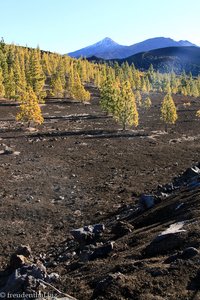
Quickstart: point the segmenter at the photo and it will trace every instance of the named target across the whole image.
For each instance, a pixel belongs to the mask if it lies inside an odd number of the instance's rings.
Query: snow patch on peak
[[[100,41],[96,43],[96,45],[100,45],[107,46],[118,45],[118,43],[117,43],[110,38],[108,37],[106,37]]]

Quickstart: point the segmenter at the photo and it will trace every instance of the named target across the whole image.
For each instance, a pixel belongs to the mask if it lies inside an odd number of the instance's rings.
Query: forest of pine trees
[[[184,73],[178,76],[174,73],[164,74],[154,71],[152,65],[147,72],[142,72],[134,67],[134,65],[129,66],[127,62],[120,65],[116,62],[111,65],[96,63],[91,63],[84,59],[74,59],[64,55],[42,51],[38,48],[34,49],[12,45],[5,44],[3,38],[0,42],[0,97],[17,100],[20,105],[20,112],[17,117],[17,120],[26,120],[41,124],[43,120],[39,104],[44,102],[45,97],[52,97],[61,98],[68,97],[85,102],[90,100],[90,94],[86,87],[88,83],[92,84],[99,88],[101,92],[101,105],[104,110],[113,115],[113,117],[123,124],[123,128],[126,124],[138,126],[137,107],[144,106],[147,110],[151,105],[151,100],[148,95],[149,92],[162,92],[166,94],[181,94],[187,96],[200,97],[200,76],[194,79],[191,74],[187,75]],[[34,106],[35,112],[34,116],[30,117],[30,105]],[[128,109],[131,115],[131,120],[127,117],[125,122],[123,119],[127,112]],[[146,97],[142,104],[141,94]],[[127,94],[130,102],[127,102]]]

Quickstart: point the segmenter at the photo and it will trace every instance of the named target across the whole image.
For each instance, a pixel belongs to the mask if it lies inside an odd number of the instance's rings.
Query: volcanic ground
[[[188,168],[199,165],[200,141],[199,120],[195,115],[200,106],[200,99],[178,95],[174,97],[179,118],[176,124],[170,127],[167,134],[164,130],[165,126],[160,118],[160,105],[164,95],[151,93],[152,107],[148,110],[141,109],[139,126],[125,131],[109,116],[102,112],[99,106],[98,90],[92,89],[92,100],[90,104],[85,104],[66,99],[48,99],[42,107],[45,123],[36,129],[23,126],[14,120],[18,109],[16,103],[4,99],[0,100],[0,168],[1,172],[0,183],[0,262],[2,272],[6,267],[11,255],[20,244],[30,245],[34,256],[41,259],[49,272],[59,273],[59,280],[54,284],[60,291],[68,293],[79,300],[96,299],[118,299],[153,300],[200,299],[200,273],[199,269],[200,257],[198,253],[200,246],[200,187],[195,184],[189,188],[185,182],[176,189],[169,190],[165,185],[172,182],[175,177],[180,178]],[[105,231],[91,243],[96,247],[113,241],[114,247],[107,255],[85,259],[82,254],[92,245],[78,245],[69,231],[92,224],[105,224]],[[153,242],[165,229],[184,225],[180,232],[172,234],[172,240],[167,240],[156,248]],[[155,195],[156,201],[152,207],[143,209],[139,206],[141,193]],[[196,249],[197,254],[191,257],[184,254],[188,247]],[[16,151],[10,154],[4,149]]]

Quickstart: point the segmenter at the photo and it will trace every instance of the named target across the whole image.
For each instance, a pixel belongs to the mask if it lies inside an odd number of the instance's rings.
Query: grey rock
[[[188,168],[183,175],[184,178],[189,180],[190,179],[200,175],[200,168],[196,166],[193,167],[189,168]]]
[[[106,243],[101,246],[96,248],[92,254],[90,255],[89,259],[92,260],[96,259],[97,258],[102,258],[107,257],[108,254],[113,250],[114,246],[115,243],[112,241],[110,241]]]
[[[21,245],[17,248],[16,253],[16,254],[25,256],[26,257],[30,257],[32,253],[31,250],[30,246],[28,245]]]
[[[25,256],[16,254],[12,254],[10,260],[10,264],[9,266],[11,270],[15,270],[21,267],[26,264],[27,260]]]
[[[109,274],[100,280],[97,284],[93,292],[93,296],[92,299],[96,299],[99,295],[103,295],[106,289],[110,287],[113,284],[118,284],[122,283],[122,286],[125,281],[125,277],[122,273],[118,272],[117,273]]]
[[[199,250],[193,247],[187,247],[189,248],[185,248],[181,253],[180,251],[177,253],[168,257],[165,261],[165,263],[170,264],[174,262],[179,259],[185,260],[190,259],[194,257],[199,254]]]
[[[112,241],[108,241],[107,243],[100,243],[100,244],[96,246],[92,245],[90,245],[81,251],[80,255],[80,259],[81,261],[85,261],[94,260],[98,258],[104,258],[108,256],[110,252],[114,249],[114,244],[116,244]]]
[[[125,221],[120,221],[116,223],[112,228],[112,233],[113,233],[118,236],[123,236],[133,231],[134,230],[134,226],[129,223]]]
[[[189,247],[185,249],[184,249],[180,257],[183,259],[189,259],[199,254],[199,250],[193,247]]]
[[[19,273],[18,269],[17,269],[10,275],[5,286],[2,288],[0,290],[1,293],[8,293],[21,292],[26,279],[26,276],[21,276]]]
[[[176,254],[169,256],[164,262],[164,263],[169,264],[170,264],[176,261],[179,257],[179,255],[177,254]]]
[[[14,151],[11,147],[5,146],[4,153],[5,154],[13,154],[14,152]]]
[[[84,226],[84,227],[77,229],[71,230],[71,232],[70,232],[76,241],[81,245],[88,244],[90,243],[97,237],[105,230],[105,226],[102,224],[96,224],[94,225]]]
[[[156,238],[147,246],[145,250],[145,254],[148,256],[153,256],[165,254],[170,253],[168,252],[173,251],[179,249],[183,246],[187,239],[188,233],[183,231],[184,232],[172,233],[166,234],[162,236]]]
[[[153,277],[162,276],[169,274],[168,273],[168,271],[164,269],[158,268],[152,268],[148,270],[147,268],[147,270]]]
[[[47,277],[49,282],[58,282],[58,281],[60,277],[58,273],[54,273],[54,272],[50,274],[49,273],[48,277]]]
[[[154,206],[155,204],[155,200],[154,196],[145,194],[143,194],[140,196],[139,203],[139,204],[145,208],[146,209],[148,209]]]

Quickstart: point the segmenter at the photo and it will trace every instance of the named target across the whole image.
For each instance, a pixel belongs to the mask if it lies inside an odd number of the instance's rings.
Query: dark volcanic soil
[[[95,299],[137,299],[141,300],[182,299],[198,299],[199,277],[199,255],[189,260],[178,259],[174,264],[164,262],[167,258],[183,248],[173,249],[163,254],[147,256],[143,250],[159,233],[175,222],[192,219],[196,221],[189,230],[190,235],[180,247],[192,246],[199,247],[199,217],[200,189],[183,191],[164,200],[152,209],[128,220],[136,229],[122,237],[112,234],[111,229],[116,220],[116,215],[136,203],[140,194],[155,191],[158,185],[166,184],[189,167],[199,162],[200,140],[199,121],[195,116],[196,110],[200,108],[200,99],[188,98],[181,96],[175,96],[179,118],[177,124],[169,129],[168,133],[164,133],[164,125],[160,119],[159,110],[163,94],[151,94],[153,106],[149,111],[140,111],[140,124],[137,129],[121,131],[120,126],[102,112],[98,105],[98,98],[95,90],[91,105],[64,100],[49,99],[42,108],[46,122],[35,132],[22,127],[15,122],[17,107],[13,104],[1,99],[0,106],[0,151],[6,145],[19,152],[19,155],[0,155],[0,168],[1,172],[0,183],[0,257],[1,269],[5,268],[11,254],[19,244],[29,244],[35,256],[46,254],[49,261],[48,271],[59,273],[61,277],[57,287],[80,300]],[[81,226],[101,222],[106,223],[106,230],[102,241],[115,240],[115,247],[109,257],[81,263],[77,255],[72,261],[59,261],[59,254],[67,251],[68,244],[71,239],[70,230]],[[176,203],[186,202],[184,210],[175,212]],[[101,287],[101,279],[108,280],[109,284]],[[190,102],[192,106],[183,106],[185,102]]]

